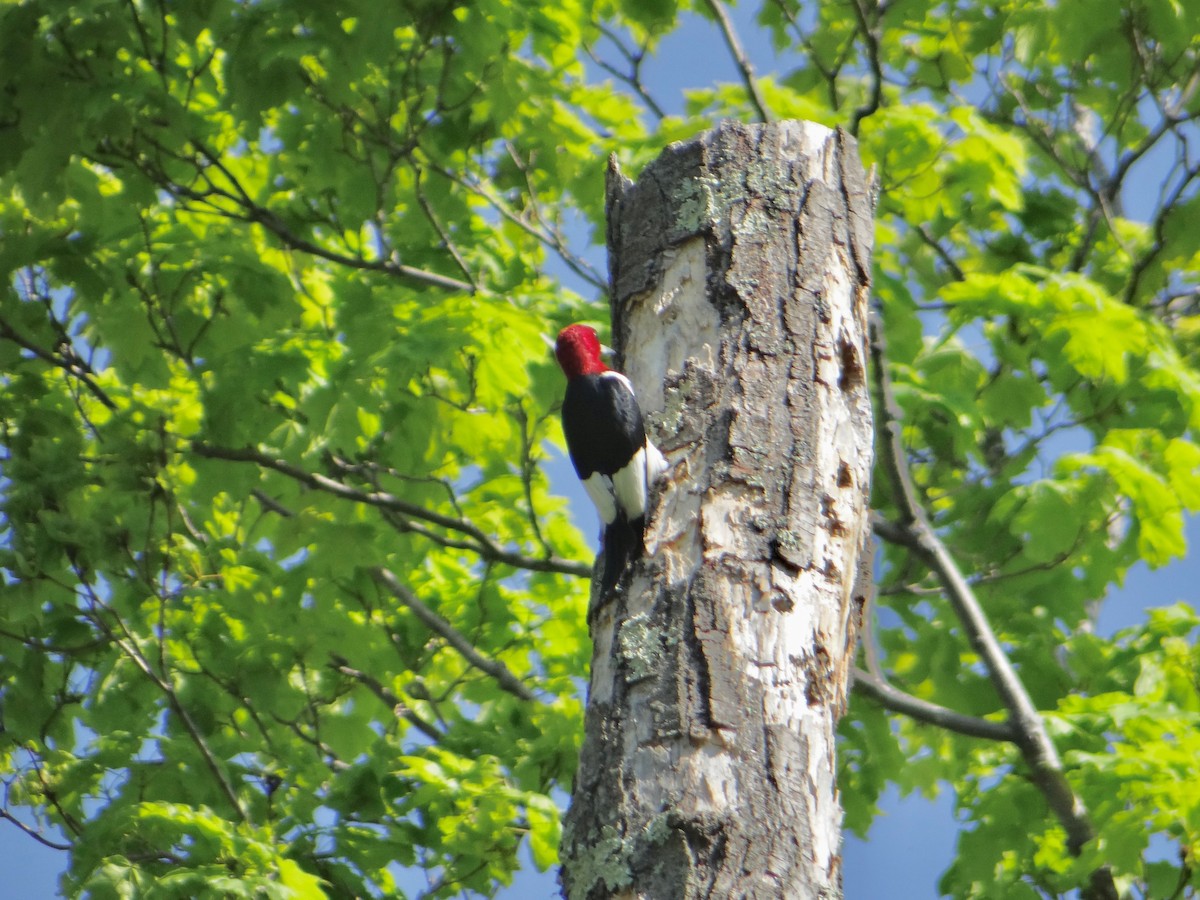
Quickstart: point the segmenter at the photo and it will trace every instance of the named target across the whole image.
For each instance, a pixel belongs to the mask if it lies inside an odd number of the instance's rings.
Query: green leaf
[[[1044,563],[1055,559],[1070,550],[1077,542],[1082,525],[1073,498],[1065,487],[1059,483],[1042,481],[1020,491],[1022,498],[1019,508],[1010,523],[1010,531],[1023,541],[1023,553],[1033,563]]]
[[[531,854],[535,864],[540,871],[545,871],[558,863],[558,849],[561,838],[561,828],[557,810],[541,808],[532,804],[527,808],[530,830],[529,834]]]
[[[556,864],[560,799],[578,766],[589,643],[586,581],[498,562],[480,544],[538,560],[592,558],[543,449],[557,441],[562,380],[540,339],[570,321],[604,322],[605,286],[580,272],[603,268],[604,160],[613,152],[632,176],[665,148],[723,119],[757,120],[742,73],[717,64],[676,65],[680,48],[725,45],[710,9],[661,0],[365,4],[192,2],[158,15],[152,5],[30,0],[0,5],[0,406],[0,676],[4,701],[0,772],[15,814],[56,825],[69,841],[66,896],[395,896],[394,864],[426,867],[443,890],[490,894],[511,880],[525,839],[537,867]],[[1190,2],[890,4],[882,20],[863,22],[855,5],[774,1],[730,6],[758,90],[774,113],[847,128],[874,174],[878,197],[872,265],[914,488],[1046,720],[1099,837],[1075,857],[1013,749],[912,721],[855,695],[839,727],[840,797],[850,829],[866,831],[885,790],[953,791],[961,839],[943,885],[952,897],[1071,896],[1103,862],[1123,893],[1166,897],[1178,889],[1178,870],[1145,857],[1200,846],[1193,609],[1154,609],[1115,637],[1089,630],[1095,608],[1138,562],[1157,565],[1186,553],[1185,513],[1200,508],[1199,204],[1195,183],[1163,160],[1186,160],[1200,6]],[[897,688],[974,716],[1008,716],[920,554],[891,543],[880,549],[872,641]],[[370,577],[386,567],[479,651],[537,687],[539,704],[514,699]],[[896,519],[890,470],[874,475],[876,515]]]
[[[306,872],[294,861],[289,859],[281,859],[279,863],[280,883],[291,892],[289,896],[299,900],[325,900],[327,895],[323,888],[321,879],[316,876]]]

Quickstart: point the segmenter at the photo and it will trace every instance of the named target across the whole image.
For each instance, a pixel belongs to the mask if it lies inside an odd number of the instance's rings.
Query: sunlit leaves
[[[896,397],[903,408],[905,440],[927,510],[974,585],[1036,702],[1047,709],[1089,705],[1116,647],[1138,645],[1147,672],[1158,671],[1170,650],[1135,630],[1113,644],[1090,635],[1094,606],[1137,559],[1158,565],[1183,556],[1185,516],[1197,510],[1195,285],[1197,164],[1188,151],[1196,98],[1188,85],[1198,61],[1186,25],[1200,10],[1194,3],[1128,3],[1099,8],[1014,1],[995,5],[902,3],[887,7],[870,42],[863,32],[877,7],[825,4],[811,21],[795,4],[776,4],[767,21],[780,47],[802,32],[807,53],[781,81],[807,98],[822,98],[849,123],[878,65],[881,106],[858,124],[865,159],[876,164],[881,189],[874,286],[887,322]],[[956,862],[941,886],[955,896],[1022,896],[1070,891],[1098,864],[1112,865],[1125,889],[1149,879],[1168,897],[1182,888],[1178,866],[1147,867],[1142,855],[1153,832],[1190,849],[1192,838],[1150,822],[1154,803],[1185,819],[1192,801],[1171,792],[1169,733],[1183,733],[1183,719],[1162,729],[1162,743],[1139,746],[1147,765],[1113,772],[1126,753],[1119,730],[1147,709],[1145,693],[1127,696],[1121,721],[1079,715],[1057,738],[1067,746],[1088,734],[1087,755],[1069,755],[1072,779],[1102,832],[1097,846],[1074,858],[1056,825],[1029,827],[1039,800],[1020,774],[1005,774],[1015,756],[955,739],[949,752],[934,729],[901,721],[887,741],[870,740],[861,705],[843,728],[843,783],[866,797],[847,797],[848,822],[859,827],[881,785],[870,766],[896,742],[911,759],[936,754],[956,787],[966,823]],[[976,661],[945,626],[951,620],[933,580],[902,548],[885,547],[882,603],[898,615],[902,624],[877,632],[887,671],[909,692],[979,715],[997,711],[997,698],[972,667]],[[1067,673],[1055,658],[1064,639],[1087,645]],[[1154,800],[1136,798],[1132,783],[1163,786]],[[886,516],[891,491],[876,483],[876,502]]]
[[[1185,496],[1194,497],[1195,467],[1174,465],[1165,472],[1159,472],[1152,461],[1162,457],[1165,442],[1159,433],[1152,431],[1112,431],[1094,452],[1066,455],[1060,464],[1067,472],[1076,473],[1085,468],[1094,467],[1104,472],[1114,483],[1117,493],[1133,505],[1138,556],[1153,564],[1160,564],[1183,553],[1186,548],[1182,537],[1184,508],[1181,504],[1176,485],[1186,482]]]
[[[525,839],[543,868],[556,859],[558,814],[547,793],[575,768],[582,709],[575,695],[586,659],[582,584],[481,560],[473,534],[516,556],[585,559],[588,552],[540,470],[559,390],[541,339],[576,301],[541,273],[567,187],[599,223],[598,125],[629,131],[632,107],[619,93],[581,83],[577,49],[589,18],[578,9],[497,3],[461,7],[196,4],[183,11],[104,2],[67,12],[51,2],[3,9],[1,171],[5,279],[22,278],[2,308],[6,328],[44,356],[15,350],[0,397],[6,450],[3,673],[21,700],[5,696],[5,738],[34,754],[12,786],[12,799],[42,806],[79,843],[70,883],[98,897],[150,882],[169,895],[314,896],[396,894],[394,865],[424,863],[444,876],[443,894],[505,882]],[[540,692],[535,705],[506,694],[366,576],[369,566],[386,564],[481,652]],[[361,496],[392,495],[432,519],[416,519],[333,496],[278,470],[193,452],[193,442],[267,457],[351,485]],[[401,768],[403,755],[437,760],[446,778]],[[489,197],[504,197],[531,228],[497,214]]]
[[[630,2],[189,3],[33,2],[0,6],[0,272],[5,280],[0,390],[4,478],[1,750],[15,771],[9,798],[41,808],[76,840],[71,883],[100,897],[154,886],[187,897],[213,885],[233,897],[398,894],[395,865],[427,867],[443,895],[505,883],[523,841],[539,867],[554,865],[558,823],[551,796],[576,766],[586,646],[582,584],[482,558],[470,529],[514,554],[587,561],[588,550],[541,471],[561,386],[540,339],[570,318],[596,318],[546,272],[562,272],[557,251],[603,234],[603,159],[615,150],[628,172],[720,116],[748,117],[744,84],[702,82],[658,119],[634,90],[582,59],[580,48],[606,46],[601,25],[650,57],[692,3]],[[1196,113],[1196,2],[803,4],[773,0],[756,11],[785,62],[777,72],[759,63],[760,90],[774,114],[852,126],[879,182],[874,274],[918,489],[1050,723],[1101,839],[1075,859],[1008,748],[889,718],[857,699],[843,727],[842,778],[848,826],[864,830],[886,785],[925,791],[952,782],[966,826],[945,888],[960,897],[1071,891],[1100,858],[1155,897],[1178,891],[1178,866],[1141,860],[1151,833],[1195,853],[1198,815],[1185,764],[1195,759],[1194,614],[1180,606],[1111,641],[1092,634],[1092,608],[1138,559],[1157,565],[1182,555],[1184,518],[1200,506],[1197,168],[1178,139]],[[927,573],[901,548],[887,547],[879,576],[897,626],[876,629],[884,666],[909,692],[977,716],[998,716],[998,701]],[[539,696],[532,705],[502,691],[369,576],[380,564]],[[410,504],[431,519],[337,496],[295,471]],[[239,824],[209,761],[231,782],[251,822]],[[878,514],[891,515],[890,485],[876,476]]]

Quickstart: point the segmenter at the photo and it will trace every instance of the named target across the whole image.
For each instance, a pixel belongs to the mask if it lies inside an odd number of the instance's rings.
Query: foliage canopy
[[[1099,837],[1075,857],[1009,745],[949,733],[857,700],[843,728],[843,798],[850,827],[866,829],[882,788],[954,788],[965,826],[943,890],[957,897],[1060,896],[1104,861],[1122,885],[1159,898],[1200,886],[1190,864],[1200,846],[1197,611],[1180,603],[1113,637],[1095,633],[1095,605],[1138,559],[1157,565],[1184,554],[1184,514],[1200,507],[1200,161],[1194,157],[1200,102],[1200,1],[1103,3],[768,0],[736,17],[775,45],[730,77],[668,101],[649,75],[655,50],[681,26],[721,30],[730,11],[712,0],[298,2],[30,0],[0,5],[0,411],[4,513],[0,555],[0,744],[8,814],[44,839],[70,847],[66,890],[93,895],[336,897],[392,895],[400,866],[425,869],[432,897],[509,881],[524,841],[540,867],[557,859],[557,795],[575,768],[587,650],[584,616],[589,551],[544,475],[560,384],[540,338],[570,320],[603,318],[593,235],[602,235],[602,160],[612,151],[634,172],[666,144],[728,117],[804,117],[854,130],[882,188],[874,271],[911,464],[929,515],[967,573],[1051,730]],[[902,546],[885,546],[875,643],[890,680],[911,694],[980,718],[1002,708],[928,574]],[[883,520],[898,515],[882,473],[875,500]]]

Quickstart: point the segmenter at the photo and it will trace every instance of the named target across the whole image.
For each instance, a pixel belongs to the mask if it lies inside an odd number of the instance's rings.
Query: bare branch
[[[1015,736],[1008,723],[999,723],[964,714],[916,697],[891,684],[879,661],[874,632],[874,618],[868,609],[863,616],[859,642],[866,665],[866,670],[856,667],[853,671],[852,688],[887,709],[963,735],[1013,743]],[[872,526],[886,529],[890,524],[877,515],[871,515]],[[860,580],[871,583],[870,572],[864,579],[860,572]],[[915,593],[920,589],[907,585],[908,590]],[[868,608],[876,605],[869,601]]]
[[[593,52],[591,47],[585,45],[584,50],[596,64],[635,91],[657,119],[661,121],[666,115],[662,107],[649,93],[642,81],[640,69],[645,57],[645,47],[641,48],[636,52],[630,50],[615,31],[603,23],[599,23],[598,28],[604,36],[615,45],[618,51],[630,66],[630,72],[623,72]]]
[[[28,836],[32,838],[39,843],[51,849],[62,851],[69,851],[73,849],[72,845],[59,843],[46,838],[40,831],[20,821],[4,808],[0,808],[0,819],[9,821]]]
[[[858,20],[859,27],[864,39],[865,48],[870,70],[870,92],[866,100],[853,113],[848,130],[856,136],[862,120],[879,109],[882,97],[883,74],[880,56],[880,26],[883,10],[881,5],[875,4],[873,21],[868,18],[867,0],[852,0],[851,4]]]
[[[1191,879],[1193,871],[1186,858],[1181,861],[1180,874],[1175,889],[1172,893],[1166,900],[1177,900],[1184,897],[1188,884]]]
[[[754,70],[742,46],[728,11],[722,0],[708,0],[708,4],[717,21],[747,90],[750,100],[762,122],[772,122],[773,118],[758,87]]]
[[[260,225],[280,239],[288,248],[354,269],[378,272],[387,276],[445,290],[492,297],[489,291],[479,289],[467,282],[403,264],[395,252],[389,258],[375,259],[344,254],[321,246],[293,232],[276,213],[256,202],[236,177],[222,162],[219,154],[207,149],[197,139],[191,138],[199,155],[192,158],[185,157],[151,141],[158,151],[195,167],[197,176],[205,181],[200,190],[170,178],[160,166],[141,156],[121,157],[131,163],[162,188],[179,199],[201,204],[214,214],[226,218]],[[210,169],[220,173],[228,188],[215,183],[209,173]],[[110,160],[100,157],[98,162],[110,165]]]
[[[574,273],[597,289],[605,292],[609,289],[607,279],[585,260],[571,251],[562,236],[554,232],[541,228],[513,210],[511,206],[477,180],[470,180],[458,173],[429,162],[426,168],[484,199],[504,218],[517,226],[544,245],[555,251],[562,260]],[[531,204],[536,202],[531,193]]]
[[[1057,165],[1067,180],[1089,196],[1092,203],[1084,238],[1076,249],[1070,267],[1073,271],[1081,267],[1094,240],[1096,226],[1100,218],[1104,220],[1114,241],[1129,258],[1133,258],[1133,252],[1122,239],[1115,220],[1120,217],[1120,181],[1111,179],[1099,188],[1092,183],[1094,163],[1098,163],[1098,156],[1089,151],[1085,165],[1076,165],[1061,151],[1057,143],[1058,133],[1037,116],[1024,95],[1009,78],[999,78],[998,82],[1022,112],[1023,122],[1012,118],[997,117],[997,120],[1020,129]]]
[[[951,273],[956,281],[966,280],[964,272],[948,251],[934,235],[929,230],[927,223],[920,223],[915,226],[915,231],[925,244],[930,247]]]
[[[48,800],[50,804],[58,815],[61,821],[72,834],[78,837],[83,831],[83,826],[78,819],[65,809],[60,800],[54,786],[49,783],[43,770],[40,759],[35,756],[32,762],[33,769],[37,777],[41,796]]]
[[[433,208],[421,187],[420,180],[421,171],[417,169],[415,194],[421,208],[430,224],[436,231],[446,249],[451,255],[459,269],[470,284],[472,293],[480,292],[480,287],[455,243]]]
[[[335,751],[321,740],[315,733],[307,733],[296,720],[285,719],[274,713],[270,713],[271,717],[275,722],[289,730],[305,743],[313,747],[319,755],[323,764],[327,766],[331,771],[340,772],[350,769],[351,765],[338,757]]]
[[[537,699],[533,692],[502,663],[485,657],[452,625],[420,600],[385,567],[375,567],[371,574],[395,597],[407,606],[425,625],[438,634],[460,653],[470,665],[495,679],[501,688],[523,700],[530,701]]]
[[[1096,836],[1085,806],[1067,781],[1060,758],[1041,717],[1002,647],[969,583],[930,522],[913,483],[902,438],[900,415],[887,366],[886,344],[878,311],[871,314],[871,345],[872,365],[878,396],[881,461],[888,474],[901,520],[890,528],[937,577],[971,645],[982,660],[1001,701],[1008,710],[1012,739],[1030,769],[1030,776],[1066,832],[1069,851],[1076,856]],[[1115,900],[1118,896],[1109,866],[1096,869],[1082,895],[1090,900]]]
[[[808,64],[820,74],[825,83],[829,107],[836,112],[841,106],[841,97],[838,90],[838,80],[841,71],[848,61],[853,48],[855,35],[850,35],[838,52],[837,57],[832,67],[822,64],[822,54],[814,44],[810,35],[806,33],[794,11],[785,0],[772,0],[773,4],[782,17],[788,21],[794,33],[797,45],[807,60]]]
[[[39,346],[22,336],[4,319],[0,317],[0,339],[6,339],[11,341],[43,361],[64,371],[81,382],[95,398],[111,411],[115,411],[117,407],[114,401],[94,380],[83,362],[72,357],[58,355]]]
[[[916,697],[897,688],[885,680],[877,677],[866,670],[855,668],[853,688],[874,700],[886,709],[907,715],[914,719],[963,735],[999,741],[1015,742],[1015,733],[1007,723],[995,722],[964,714]]]
[[[452,291],[489,296],[490,292],[477,290],[469,283],[400,263],[395,254],[389,259],[370,260],[363,257],[345,255],[325,248],[295,234],[271,211],[255,204],[243,207],[243,212],[236,213],[213,206],[215,211],[227,217],[261,225],[277,237],[289,248],[298,251],[355,269],[378,272],[391,277]],[[205,194],[176,183],[166,183],[164,188],[177,196],[210,205]]]
[[[1154,236],[1154,242],[1143,255],[1134,260],[1124,298],[1126,303],[1134,305],[1142,277],[1162,251],[1166,248],[1167,242],[1165,226],[1170,215],[1178,209],[1185,190],[1200,174],[1200,165],[1187,168],[1180,177],[1178,182],[1162,203],[1151,225]]]
[[[302,469],[283,460],[251,448],[226,448],[195,442],[192,446],[194,453],[206,458],[253,463],[280,473],[310,487],[347,500],[388,510],[465,535],[470,541],[459,545],[443,540],[445,546],[457,546],[477,553],[484,559],[531,571],[550,572],[587,578],[591,577],[591,567],[583,563],[552,556],[543,558],[531,557],[500,547],[482,530],[467,520],[437,513],[383,491],[363,491],[332,478]]]
[[[290,518],[295,515],[291,510],[279,503],[264,492],[256,488],[251,491],[251,496],[266,510],[274,513],[284,518]]]

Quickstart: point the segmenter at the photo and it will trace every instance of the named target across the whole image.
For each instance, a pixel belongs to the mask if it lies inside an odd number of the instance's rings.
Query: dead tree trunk
[[[689,143],[669,146],[633,185],[613,167],[607,185],[614,335],[659,445],[674,465],[647,528],[647,554],[612,599],[594,601],[590,617],[594,648],[585,742],[562,843],[564,894],[572,900],[604,898],[840,898],[840,811],[835,784],[834,728],[844,708],[862,597],[854,582],[866,548],[873,429],[864,372],[873,206],[853,139],[809,122],[751,126],[727,123]]]

